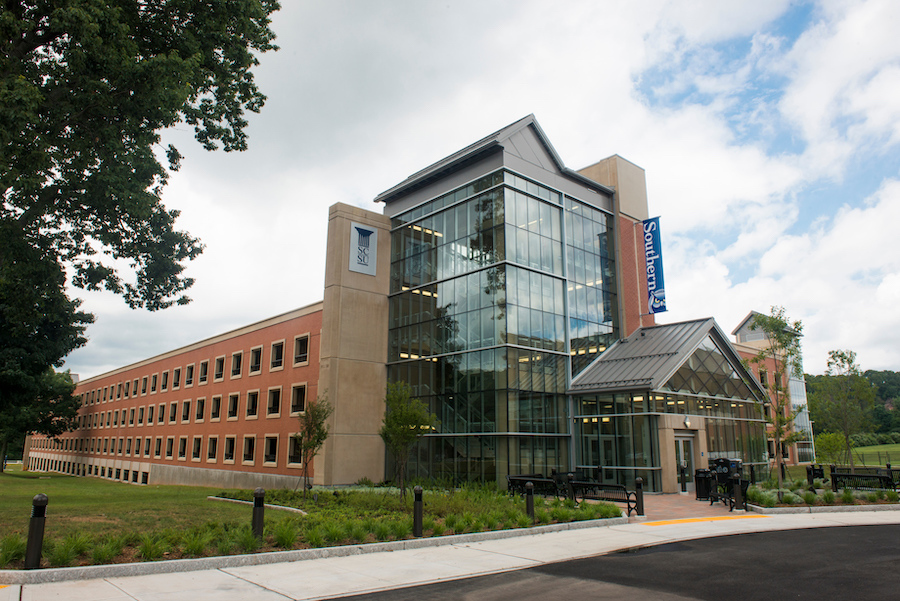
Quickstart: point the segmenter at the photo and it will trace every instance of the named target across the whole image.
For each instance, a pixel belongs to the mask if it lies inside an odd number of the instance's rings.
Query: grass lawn
[[[266,491],[266,503],[303,508],[307,515],[270,509],[266,511],[265,535],[260,542],[250,530],[252,507],[206,500],[210,494],[250,500],[252,492],[178,486],[138,486],[89,477],[84,478],[55,474],[22,473],[20,465],[0,476],[0,568],[22,568],[33,496],[44,492],[49,498],[42,560],[45,567],[115,563],[341,545],[410,538],[412,534],[412,492],[402,502],[394,489],[361,489],[317,490],[316,497],[287,490]],[[487,487],[478,486],[452,491],[438,489],[425,491],[424,536],[431,536],[527,527],[534,524],[526,514],[524,500]],[[537,497],[535,501],[535,521],[540,524],[621,516],[619,508],[611,504],[576,503]]]
[[[900,467],[900,444],[890,444],[886,445],[881,445],[853,448],[854,462],[858,465],[883,466],[887,463],[892,463],[892,467]]]
[[[88,533],[92,535],[118,534],[124,531],[151,532],[168,528],[182,530],[209,521],[251,521],[251,509],[233,504],[206,501],[206,496],[218,493],[218,489],[181,486],[138,486],[96,478],[83,478],[53,473],[21,472],[21,465],[12,465],[0,478],[0,538],[15,533],[27,535],[33,497],[42,492],[49,497],[45,535],[49,538],[62,538],[73,533]]]

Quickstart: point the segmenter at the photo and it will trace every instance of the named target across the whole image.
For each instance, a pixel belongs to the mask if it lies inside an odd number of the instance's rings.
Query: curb
[[[562,531],[614,526],[628,523],[628,517],[619,517],[495,531],[377,543],[241,555],[122,564],[53,568],[34,570],[0,570],[0,584],[11,585],[37,584],[79,580],[112,578],[241,567],[338,557],[449,545],[455,545],[541,534]]]
[[[900,504],[882,504],[843,506],[839,505],[835,506],[810,506],[782,507],[768,508],[747,503],[748,511],[768,515],[802,514],[813,513],[840,513],[863,512],[888,511],[900,511]]]

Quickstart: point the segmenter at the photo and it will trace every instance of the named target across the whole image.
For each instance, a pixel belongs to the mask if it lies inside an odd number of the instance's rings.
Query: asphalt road
[[[795,599],[846,599],[855,601],[900,599],[900,525],[823,528],[737,535],[676,543],[548,565],[500,574],[349,597],[346,599],[387,600],[513,600],[517,601],[563,599],[676,601],[690,599],[716,601],[765,601]]]

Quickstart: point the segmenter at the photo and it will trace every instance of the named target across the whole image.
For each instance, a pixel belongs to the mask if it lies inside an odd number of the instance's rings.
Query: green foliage
[[[406,486],[405,478],[406,468],[411,450],[421,437],[433,431],[439,424],[436,415],[430,412],[426,404],[418,399],[411,398],[411,387],[405,382],[387,384],[385,403],[386,407],[382,425],[379,433],[385,444],[388,451],[396,462],[401,497],[405,496]]]
[[[248,525],[239,529],[235,537],[236,545],[245,553],[252,553],[259,549],[261,542],[257,537],[250,526]]]
[[[325,540],[331,544],[335,544],[345,539],[345,531],[343,526],[340,522],[334,521],[328,521],[323,525]]]
[[[323,528],[316,526],[307,529],[303,531],[303,537],[310,547],[315,548],[325,547],[326,543],[325,534]]]
[[[806,491],[801,494],[803,502],[810,506],[816,504],[817,494],[811,491]]]
[[[206,532],[195,530],[185,534],[182,540],[182,549],[185,556],[192,557],[197,557],[203,555],[207,546],[210,542],[210,536]]]
[[[309,467],[315,457],[326,441],[329,435],[329,428],[327,422],[334,410],[326,396],[318,397],[314,402],[309,404],[299,416],[299,432],[294,436],[299,442],[303,466],[304,498],[309,487]]]
[[[886,500],[891,503],[897,503],[900,498],[900,494],[895,491],[886,491],[885,496]]]
[[[797,495],[792,492],[784,492],[782,498],[782,502],[789,505],[795,505],[801,503],[802,499]]]
[[[855,497],[852,490],[845,488],[841,494],[841,502],[844,504],[855,504]]]
[[[139,556],[145,561],[154,561],[160,559],[169,548],[165,538],[157,534],[148,534],[142,536],[138,547]]]
[[[825,490],[822,496],[824,503],[828,505],[834,504],[835,500],[835,493],[831,490]]]
[[[11,534],[0,539],[0,567],[4,567],[13,562],[23,560],[26,552],[26,539],[20,535]]]
[[[293,521],[285,520],[276,524],[273,530],[273,538],[276,545],[287,550],[293,548],[299,533],[297,526]]]
[[[871,414],[875,403],[876,389],[862,374],[856,362],[856,355],[854,351],[832,350],[829,354],[828,367],[825,376],[818,379],[810,389],[809,404],[811,417],[822,431],[836,433],[842,437],[844,455],[849,458],[850,467],[855,465],[851,450],[851,437],[867,429],[871,423]]]

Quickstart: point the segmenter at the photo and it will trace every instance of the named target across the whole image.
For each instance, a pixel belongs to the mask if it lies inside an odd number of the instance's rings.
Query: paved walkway
[[[50,599],[112,601],[195,601],[212,597],[219,601],[325,599],[508,571],[631,548],[709,537],[756,532],[851,525],[900,524],[900,511],[876,511],[765,516],[741,512],[732,513],[681,495],[654,495],[647,498],[648,517],[644,521],[478,541],[478,536],[453,544],[250,566],[221,568],[137,576],[119,576],[39,584],[10,585],[0,589],[0,601],[41,601]],[[360,547],[352,547],[347,552],[359,552]],[[692,516],[682,515],[692,510]]]

